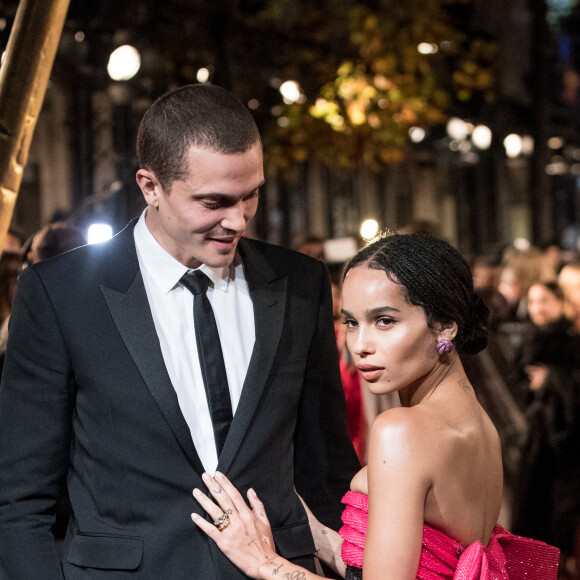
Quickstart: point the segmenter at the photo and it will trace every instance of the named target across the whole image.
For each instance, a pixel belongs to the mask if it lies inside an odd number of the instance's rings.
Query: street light
[[[468,123],[457,117],[452,117],[448,122],[446,127],[447,133],[452,139],[458,141],[462,141],[468,137],[469,131],[469,127]]]
[[[360,229],[360,234],[363,239],[368,241],[373,239],[378,233],[379,229],[379,225],[377,221],[373,219],[367,219],[362,222]]]
[[[425,139],[426,133],[425,128],[415,126],[410,128],[408,132],[410,137],[411,141],[415,143],[419,143],[421,142]]]
[[[204,67],[202,67],[197,71],[196,78],[197,79],[199,83],[203,84],[207,82],[208,81],[210,76],[210,72],[208,68]]]
[[[491,146],[492,138],[492,132],[490,128],[484,125],[478,125],[472,130],[471,138],[474,144],[478,149],[483,150],[487,150]]]
[[[130,45],[123,45],[114,50],[110,55],[107,67],[108,74],[114,81],[127,81],[134,77],[140,69],[141,59],[139,51],[134,47]]]
[[[522,139],[519,135],[515,134],[510,134],[506,136],[503,142],[507,157],[511,158],[515,158],[519,156],[522,151]]]
[[[279,90],[282,96],[285,103],[290,104],[297,102],[304,102],[304,96],[301,90],[300,86],[297,82],[292,80],[288,80],[280,85]]]
[[[425,55],[434,54],[438,52],[438,47],[436,44],[432,43],[422,42],[417,47],[417,51],[421,54]]]

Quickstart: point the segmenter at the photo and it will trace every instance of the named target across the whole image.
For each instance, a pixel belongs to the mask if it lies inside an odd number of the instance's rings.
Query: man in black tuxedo
[[[27,269],[22,275],[14,305],[5,366],[0,389],[0,579],[5,580],[95,580],[104,579],[177,580],[232,580],[244,577],[192,523],[189,514],[200,509],[190,490],[203,487],[201,473],[221,471],[243,492],[253,486],[266,505],[279,553],[313,569],[314,542],[296,489],[321,521],[337,529],[340,523],[340,499],[359,465],[347,435],[345,403],[338,369],[328,274],[322,263],[289,250],[241,237],[256,211],[263,178],[261,141],[250,113],[233,95],[215,86],[196,85],[180,88],[158,99],[146,113],[139,129],[137,181],[148,205],[142,216],[105,244],[84,247]],[[73,511],[60,564],[50,532],[56,499],[66,480]],[[219,336],[210,340],[210,355],[199,342],[217,328]],[[192,278],[205,280],[202,290],[188,282]]]

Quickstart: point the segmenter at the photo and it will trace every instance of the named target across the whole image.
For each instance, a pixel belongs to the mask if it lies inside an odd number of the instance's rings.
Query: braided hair
[[[391,281],[401,285],[404,297],[410,304],[422,307],[425,311],[428,327],[433,329],[436,324],[455,322],[458,328],[458,332],[454,342],[457,353],[474,354],[485,348],[487,344],[487,320],[490,312],[483,301],[474,291],[472,274],[467,263],[457,250],[444,241],[426,234],[391,234],[383,237],[362,249],[350,261],[345,268],[344,277],[351,268],[365,265],[372,269],[383,270]]]

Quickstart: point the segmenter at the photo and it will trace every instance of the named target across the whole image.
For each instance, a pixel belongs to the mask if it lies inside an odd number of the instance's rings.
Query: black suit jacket
[[[158,580],[235,579],[244,577],[190,521],[190,512],[201,512],[190,491],[195,487],[205,489],[200,476],[203,469],[165,367],[139,268],[131,225],[106,244],[84,247],[25,270],[15,298],[0,396],[0,576],[1,580],[122,579]],[[338,529],[341,509],[340,499],[359,465],[347,435],[344,395],[340,383],[331,313],[331,300],[327,272],[322,264],[289,250],[243,238],[239,245],[254,306],[256,341],[240,401],[218,466],[243,493],[252,485],[266,505],[279,552],[310,567],[314,548],[305,513],[293,490],[294,486],[324,523]],[[50,529],[61,484],[66,477],[73,510],[67,535],[62,569],[54,552]]]

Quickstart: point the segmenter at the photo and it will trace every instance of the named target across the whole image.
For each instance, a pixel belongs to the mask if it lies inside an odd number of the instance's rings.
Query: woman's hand
[[[252,509],[249,508],[239,492],[223,474],[216,472],[214,479],[205,472],[202,478],[218,505],[198,489],[192,490],[195,498],[215,522],[224,519],[220,529],[197,514],[191,514],[193,522],[215,541],[223,553],[239,568],[247,575],[253,578],[262,578],[259,568],[268,563],[274,567],[283,565],[284,560],[276,555],[271,528],[262,503],[252,489],[248,490],[248,499]]]
[[[252,510],[248,507],[240,493],[223,474],[216,472],[214,479],[206,473],[201,477],[218,505],[216,504],[198,489],[193,489],[193,495],[214,521],[214,524],[208,522],[197,513],[191,514],[192,519],[210,538],[214,540],[222,552],[249,577],[259,580],[274,580],[278,578],[286,578],[294,580],[312,580],[321,578],[277,555],[275,551],[271,528],[262,503],[252,489],[248,490],[248,499]]]

